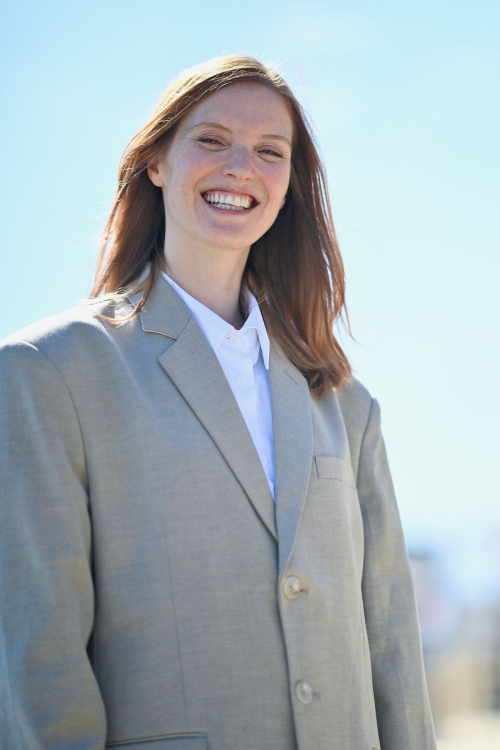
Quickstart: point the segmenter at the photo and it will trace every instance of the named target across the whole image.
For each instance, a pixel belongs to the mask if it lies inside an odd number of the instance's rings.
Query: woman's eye
[[[197,139],[199,142],[206,143],[210,145],[224,145],[218,139],[207,137],[201,137]],[[261,153],[263,153],[279,158],[283,158],[281,154],[269,148],[270,149],[261,149]]]
[[[199,138],[199,141],[204,142],[216,144],[221,145],[219,141],[215,139],[204,137],[203,138]]]
[[[263,152],[266,153],[270,154],[277,157],[282,158],[282,155],[279,153],[271,149],[263,149]]]

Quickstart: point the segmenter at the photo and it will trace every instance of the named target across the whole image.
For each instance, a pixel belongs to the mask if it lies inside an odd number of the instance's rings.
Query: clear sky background
[[[114,198],[119,160],[129,139],[146,121],[166,86],[182,69],[220,54],[245,53],[276,64],[311,116],[327,168],[336,229],[346,266],[348,309],[357,343],[342,338],[357,375],[381,403],[383,428],[405,533],[410,549],[432,552],[440,563],[441,586],[465,603],[485,603],[500,595],[499,391],[499,339],[500,5],[497,0],[393,2],[274,2],[228,3],[113,0],[81,3],[17,1],[4,10],[1,37],[2,166],[0,268],[3,299],[0,338],[38,319],[70,307],[89,293],[97,254],[97,241]]]

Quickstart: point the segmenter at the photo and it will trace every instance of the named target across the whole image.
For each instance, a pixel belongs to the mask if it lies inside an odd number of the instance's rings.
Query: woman
[[[119,748],[147,750],[427,750],[435,747],[410,569],[381,433],[378,403],[353,376],[331,328],[344,309],[343,268],[334,232],[323,171],[305,115],[278,73],[247,56],[226,56],[186,71],[169,87],[149,121],[131,141],[120,166],[119,189],[106,229],[91,301],[30,327],[2,342],[2,534],[1,563],[4,666],[1,748]]]

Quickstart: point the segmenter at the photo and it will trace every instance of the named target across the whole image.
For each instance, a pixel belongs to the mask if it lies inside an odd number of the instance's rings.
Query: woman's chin
[[[216,227],[212,226],[200,234],[199,239],[212,246],[225,247],[229,249],[240,249],[249,248],[261,235],[254,232],[242,231],[242,228],[232,227]]]

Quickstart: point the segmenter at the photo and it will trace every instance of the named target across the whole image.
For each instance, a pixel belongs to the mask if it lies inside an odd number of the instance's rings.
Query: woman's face
[[[220,248],[248,250],[273,224],[285,200],[290,178],[293,124],[285,102],[280,95],[260,83],[240,82],[222,88],[200,101],[180,123],[168,150],[157,163],[148,163],[148,174],[155,185],[162,187],[166,216],[166,250],[173,244],[180,251],[188,242],[190,247],[208,245]]]

